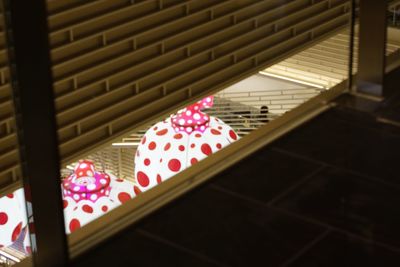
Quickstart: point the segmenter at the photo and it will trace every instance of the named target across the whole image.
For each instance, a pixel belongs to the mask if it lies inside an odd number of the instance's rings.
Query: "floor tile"
[[[377,120],[376,112],[365,112],[357,110],[344,106],[337,106],[329,111],[327,118],[338,119],[345,121],[352,124],[354,126],[368,129],[378,131],[386,135],[400,135],[400,127],[391,124],[383,123]]]
[[[377,110],[381,104],[381,101],[364,98],[349,94],[343,94],[334,100],[335,103],[339,105],[338,107],[343,108],[347,108],[355,110],[362,111],[365,113],[371,113],[371,114]]]
[[[321,167],[321,165],[316,164],[280,153],[267,148],[265,148],[248,158],[244,160],[225,171],[216,178],[213,183],[223,188],[234,192],[260,201],[267,202],[277,196],[289,187],[298,182],[308,175]]]
[[[219,266],[209,261],[201,259],[149,238],[135,231],[126,231],[103,245],[95,249],[71,264],[72,267],[103,266],[114,266],[112,267],[127,266],[154,267],[160,266],[183,267],[193,266],[196,267],[208,267]]]
[[[333,233],[328,236],[316,244],[309,250],[287,266],[294,267],[354,267],[358,266],[367,267],[396,267],[400,266],[400,254],[370,243],[366,243],[343,234]]]
[[[400,247],[400,211],[399,207],[400,199],[400,191],[396,188],[389,186],[378,181],[374,181],[350,174],[341,170],[330,168],[316,175],[290,193],[280,201],[276,203],[277,207],[308,217],[357,234],[369,240],[382,242],[394,246]]]
[[[320,235],[325,230],[320,227],[291,218],[271,210],[267,207],[222,193],[209,187],[204,187],[183,199],[161,210],[139,225],[139,228],[191,250],[196,251],[220,262],[233,266],[259,266],[264,263],[268,266],[278,266],[304,246]]]
[[[325,113],[308,123],[290,133],[277,141],[272,145],[281,149],[313,159],[321,161],[371,176],[379,177],[389,182],[400,185],[400,181],[397,167],[400,148],[400,135],[395,134],[388,130],[386,125],[378,124],[370,124],[370,127],[360,126],[360,120],[356,123],[350,119],[348,121],[344,120],[346,113],[334,109]],[[379,125],[383,125],[379,131]]]
[[[391,98],[384,101],[381,106],[376,113],[377,113],[378,116],[400,123],[400,93],[398,92],[391,97]]]

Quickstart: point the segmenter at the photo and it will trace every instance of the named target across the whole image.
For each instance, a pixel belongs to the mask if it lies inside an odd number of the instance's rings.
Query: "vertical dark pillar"
[[[354,56],[354,36],[355,32],[356,16],[356,2],[355,0],[351,0],[350,3],[350,11],[351,11],[349,15],[350,17],[350,21],[349,25],[350,29],[349,44],[349,52],[348,71],[348,88],[349,90],[353,90],[354,82],[353,76]]]
[[[386,21],[387,7],[388,0],[360,0],[359,9],[359,56],[357,80],[357,91],[363,93],[379,96],[383,96],[384,92],[385,48],[386,50]]]
[[[36,236],[36,244],[32,244],[34,265],[42,267],[66,266],[68,259],[68,248],[65,234],[60,182],[58,145],[53,92],[47,19],[46,0],[26,1],[4,0],[4,4],[12,79],[13,93],[22,170],[26,194],[30,192]]]

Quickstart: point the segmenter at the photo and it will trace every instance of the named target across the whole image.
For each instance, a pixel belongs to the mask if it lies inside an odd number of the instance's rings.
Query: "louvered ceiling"
[[[212,0],[148,0],[144,1],[122,0],[81,1],[77,0],[48,1],[51,53],[53,63],[54,87],[61,157],[64,164],[107,144],[199,98],[212,93],[261,69],[273,64],[342,28],[348,22],[349,0],[299,0],[271,1],[237,0],[216,1]],[[15,173],[18,168],[18,155],[14,127],[10,85],[5,50],[4,27],[0,34],[0,163],[0,184],[6,184],[17,178]]]
[[[331,37],[315,45],[264,70],[262,73],[277,77],[287,78],[316,85],[325,88],[330,88],[339,83],[348,77],[349,56],[349,49],[350,41],[347,29],[342,32]],[[388,34],[387,55],[399,50],[400,46],[400,29],[389,29]],[[356,37],[354,41],[354,59],[353,72],[357,72],[358,52],[358,38]]]

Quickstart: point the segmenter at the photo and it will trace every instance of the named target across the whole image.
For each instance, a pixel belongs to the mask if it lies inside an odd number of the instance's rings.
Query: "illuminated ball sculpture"
[[[9,246],[13,244],[19,237],[23,231],[23,229],[27,224],[27,217],[23,189],[18,189],[18,190],[10,194],[5,195],[0,198],[0,248]]]
[[[216,152],[231,143],[237,140],[238,136],[232,128],[217,118],[208,115],[202,112],[202,109],[212,107],[214,98],[210,96],[187,107],[181,110],[176,114],[163,121],[156,124],[145,133],[137,149],[135,160],[135,176],[140,190],[144,191],[149,189],[201,160],[211,154]]]
[[[99,198],[110,195],[110,176],[107,174],[95,171],[95,168],[93,162],[86,160],[81,160],[75,167],[74,173],[63,181],[63,189],[64,196],[73,198],[74,200],[78,202],[82,200],[86,200],[94,202]]]
[[[116,177],[109,173],[96,171],[93,162],[89,160],[80,160],[75,167],[74,172],[62,182],[64,214],[66,227],[66,232],[70,233],[84,225],[103,215],[112,209],[136,196],[133,183]]]

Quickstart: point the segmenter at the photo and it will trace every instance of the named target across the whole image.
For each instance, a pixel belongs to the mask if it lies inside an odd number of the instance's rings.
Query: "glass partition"
[[[137,197],[149,193],[154,188],[201,161],[240,140],[311,99],[345,82],[348,78],[351,10],[350,1],[289,1],[284,3],[261,1],[256,3],[243,1],[238,5],[189,1],[185,14],[178,13],[165,18],[164,22],[176,31],[169,30],[161,24],[151,24],[150,15],[160,9],[167,14],[181,7],[182,3],[168,1],[161,7],[138,1],[132,6],[126,3],[92,4],[92,10],[85,4],[68,5],[49,1],[49,20],[55,95],[61,152],[63,158],[60,183],[63,197],[66,234],[81,234],[87,224],[108,214],[123,204],[134,203]],[[126,22],[115,15],[112,19],[114,26],[104,18],[108,9],[111,15],[125,9]],[[71,10],[83,9],[92,20],[87,22],[80,18],[85,13],[63,18]],[[143,22],[148,28],[142,29],[135,23],[134,12],[143,12]],[[180,23],[187,17],[198,17],[198,23],[191,28]],[[202,13],[212,14],[211,21],[203,20]],[[239,69],[243,64],[247,69]],[[227,76],[228,71],[234,78]]]
[[[55,114],[57,121],[61,167],[58,183],[62,194],[65,228],[70,240],[85,243],[82,233],[90,230],[91,222],[110,216],[116,216],[121,205],[135,209],[141,195],[152,196],[144,199],[149,200],[163,197],[153,189],[178,175],[189,177],[190,168],[206,158],[223,151],[229,145],[254,138],[252,132],[261,128],[266,129],[276,120],[299,110],[298,107],[338,86],[345,91],[349,72],[351,1],[171,1],[61,1],[47,1],[50,51],[53,79]],[[15,207],[13,218],[21,218],[11,232],[11,242],[5,243],[0,250],[0,263],[5,254],[20,260],[30,253],[28,228],[32,213],[26,209],[21,189],[0,199],[0,206]],[[1,125],[1,138],[11,135],[9,121]],[[12,99],[1,86],[1,105]],[[1,81],[7,81],[7,70],[1,73]],[[0,209],[0,223],[7,221]]]

